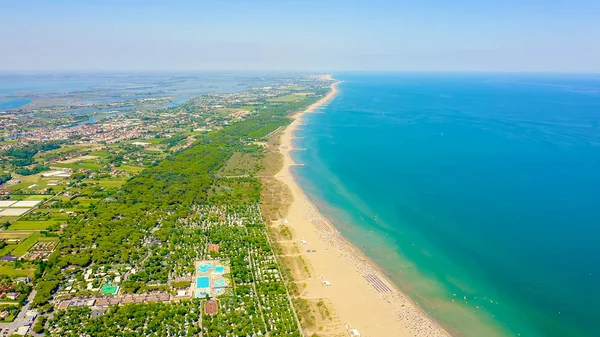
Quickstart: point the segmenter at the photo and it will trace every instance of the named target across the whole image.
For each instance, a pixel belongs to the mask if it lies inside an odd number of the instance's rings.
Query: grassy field
[[[25,200],[43,200],[50,197],[51,196],[45,195],[30,195],[25,198]]]
[[[17,245],[8,245],[1,249],[0,250],[0,257],[6,255],[10,254],[12,251],[16,246]]]
[[[23,188],[26,188],[31,185],[37,183],[37,182],[40,178],[40,174],[35,174],[37,175],[23,176],[19,178],[20,183],[13,185],[7,186],[5,187],[9,189],[15,191],[19,190]],[[15,199],[13,198],[11,197],[11,199]]]
[[[159,144],[165,138],[151,138],[149,139],[140,139],[132,141],[132,144],[135,141],[144,143],[155,144]]]
[[[0,231],[0,239],[23,239],[33,233],[32,231],[26,232],[28,231]]]
[[[74,200],[79,202],[79,205],[77,206],[85,207],[87,208],[90,204],[96,201],[96,199],[92,199],[83,197],[78,197]]]
[[[13,223],[9,226],[8,230],[43,230],[56,223],[60,221],[52,220],[30,221],[20,220]]]
[[[40,237],[39,236],[38,241],[43,242],[50,242],[59,241],[59,238],[57,237]]]
[[[93,182],[97,182],[100,186],[108,188],[118,188],[123,185],[126,181],[123,177],[122,179],[109,179],[93,180]]]
[[[7,275],[13,277],[18,277],[27,276],[31,278],[32,278],[35,272],[35,269],[15,269],[13,266],[9,265],[0,265],[0,274]]]
[[[61,168],[69,168],[75,170],[81,169],[85,169],[96,170],[103,166],[94,162],[84,161],[80,161],[82,162],[68,163],[58,163],[52,164],[52,167]]]
[[[88,153],[88,155],[102,157],[104,157],[109,155],[109,152],[106,150],[98,150],[96,151],[92,151]]]
[[[140,172],[145,169],[143,167],[127,165],[122,165],[118,167],[118,169],[129,173],[136,174]]]
[[[220,176],[234,176],[247,175],[252,174],[256,172],[260,169],[261,159],[261,155],[258,153],[251,153],[235,152],[220,170],[219,173]]]
[[[18,245],[17,246],[12,252],[13,255],[19,256],[19,257],[23,255],[36,243],[41,235],[40,233],[33,233]]]
[[[300,101],[303,97],[302,95],[290,94],[291,95],[287,95],[268,100],[274,102],[291,102]]]

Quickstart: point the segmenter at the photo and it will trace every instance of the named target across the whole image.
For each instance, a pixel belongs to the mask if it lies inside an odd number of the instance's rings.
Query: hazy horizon
[[[533,0],[506,0],[493,2],[428,0],[422,1],[310,1],[296,2],[254,1],[250,3],[239,1],[220,3],[201,1],[177,1],[167,4],[156,1],[55,1],[50,3],[34,0],[0,4],[0,30],[7,32],[2,39],[4,53],[0,53],[0,71],[140,71],[144,72],[201,71],[265,71],[318,72],[359,71],[567,73],[600,73],[600,44],[594,42],[592,37],[600,34],[600,23],[594,14],[600,12],[600,4],[589,1]]]

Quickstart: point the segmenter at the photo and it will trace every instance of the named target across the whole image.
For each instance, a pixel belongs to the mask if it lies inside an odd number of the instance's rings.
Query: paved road
[[[23,321],[25,318],[25,313],[29,310],[31,301],[32,301],[36,294],[36,290],[32,290],[25,304],[13,322],[9,323],[0,323],[0,329],[2,329],[2,333],[4,333],[5,329],[9,330],[8,336],[9,335],[13,333],[17,330],[17,328],[21,326]]]

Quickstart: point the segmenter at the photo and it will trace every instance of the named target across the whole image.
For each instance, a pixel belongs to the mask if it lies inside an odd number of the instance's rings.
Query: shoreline
[[[340,82],[336,81],[331,85],[331,89],[326,96],[311,105],[307,109],[292,116],[293,120],[285,129],[280,136],[279,150],[283,157],[283,167],[274,177],[288,187],[293,197],[286,219],[281,221],[295,232],[294,240],[298,242],[301,240],[307,244],[300,243],[299,255],[307,264],[306,269],[312,271],[306,279],[300,280],[293,279],[296,283],[304,282],[305,287],[301,292],[300,298],[311,300],[327,300],[337,316],[336,327],[330,331],[322,331],[326,334],[342,332],[346,334],[353,328],[358,330],[362,336],[396,336],[400,337],[417,336],[447,337],[452,336],[440,326],[422,310],[381,272],[379,267],[341,235],[336,229],[318,210],[305,194],[295,180],[291,172],[291,167],[297,165],[292,158],[294,133],[306,113],[311,113],[334,98],[339,92],[338,86]],[[330,281],[330,286],[323,285],[323,281]],[[327,79],[333,80],[329,75]]]

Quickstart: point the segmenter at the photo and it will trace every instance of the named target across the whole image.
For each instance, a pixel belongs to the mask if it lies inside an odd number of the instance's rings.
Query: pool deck
[[[210,296],[218,296],[223,294],[230,285],[230,280],[222,275],[230,273],[229,260],[202,260],[200,261],[195,261],[194,264],[195,274],[191,282],[190,293],[192,297],[204,297],[206,293]],[[207,284],[203,281],[198,284],[198,278],[208,278],[208,287],[199,287]]]

